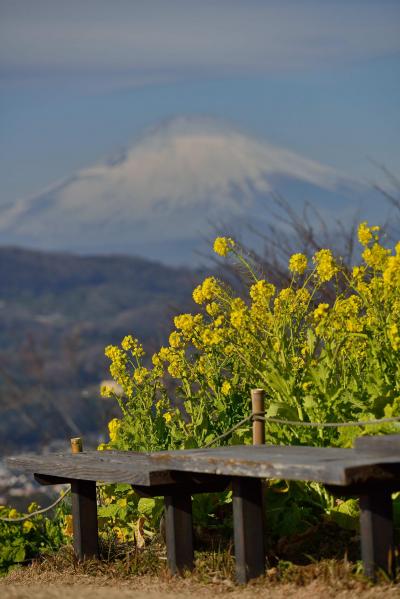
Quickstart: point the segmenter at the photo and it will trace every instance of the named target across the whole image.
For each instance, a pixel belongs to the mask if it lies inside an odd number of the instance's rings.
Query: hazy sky
[[[382,176],[369,160],[376,160],[400,176],[400,0],[376,0],[282,1],[232,0],[128,0],[0,0],[0,204],[36,193],[49,184],[99,160],[132,142],[144,129],[163,120],[180,115],[203,115],[226,119],[250,133],[356,177],[374,181]]]

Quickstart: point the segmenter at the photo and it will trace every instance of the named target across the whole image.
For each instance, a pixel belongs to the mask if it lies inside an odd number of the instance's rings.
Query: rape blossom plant
[[[175,317],[168,345],[159,349],[149,360],[138,340],[131,336],[124,337],[120,347],[110,346],[105,351],[111,362],[110,372],[124,391],[124,397],[116,397],[122,412],[121,419],[110,422],[110,441],[103,448],[142,450],[201,447],[250,414],[249,396],[251,388],[265,388],[267,399],[267,416],[297,421],[330,422],[371,419],[400,415],[400,241],[393,249],[383,246],[380,229],[362,222],[358,230],[358,239],[362,246],[362,261],[349,272],[329,249],[321,249],[310,257],[297,253],[290,258],[288,267],[292,275],[289,287],[278,289],[266,279],[255,276],[256,271],[232,238],[218,237],[213,247],[217,254],[240,263],[248,269],[251,281],[246,296],[238,297],[226,283],[211,276],[193,290],[193,299],[198,309]],[[364,432],[398,432],[399,424],[386,424],[338,429],[308,428],[267,423],[267,443],[350,446],[354,437]],[[251,443],[250,427],[245,425],[220,443]],[[332,303],[320,303],[318,299],[327,284],[334,291]],[[102,393],[112,395],[112,391],[105,388]]]

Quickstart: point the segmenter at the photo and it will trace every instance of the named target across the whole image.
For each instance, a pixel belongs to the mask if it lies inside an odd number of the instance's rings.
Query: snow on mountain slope
[[[263,203],[272,191],[288,192],[297,202],[313,196],[324,210],[336,212],[338,207],[345,212],[354,207],[362,191],[361,187],[328,167],[244,134],[229,126],[207,118],[178,118],[149,131],[128,149],[112,160],[81,170],[71,177],[49,187],[41,193],[0,210],[0,233],[2,242],[47,249],[58,249],[89,253],[136,253],[170,262],[188,262],[202,237],[211,231],[212,223],[222,222],[226,224],[257,219]]]

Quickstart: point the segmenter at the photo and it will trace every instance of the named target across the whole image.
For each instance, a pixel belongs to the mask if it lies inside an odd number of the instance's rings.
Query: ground
[[[340,590],[323,582],[314,581],[302,587],[292,583],[272,586],[260,583],[250,584],[245,587],[237,586],[229,582],[220,582],[204,584],[191,580],[163,580],[153,577],[134,577],[128,581],[118,581],[105,577],[73,576],[58,575],[32,581],[21,579],[13,580],[13,577],[0,582],[0,592],[2,599],[71,599],[157,599],[161,596],[166,599],[202,597],[206,598],[253,599],[259,598],[278,599],[311,599],[322,598],[349,599],[360,596],[366,599],[393,598],[400,597],[400,590],[398,586],[394,587],[389,586],[365,588],[357,587]]]
[[[75,563],[60,571],[58,563],[35,564],[15,570],[6,577],[0,580],[0,595],[2,599],[83,599],[175,599],[188,599],[194,597],[214,599],[262,599],[320,599],[349,599],[360,597],[367,599],[400,598],[400,583],[392,584],[382,579],[377,585],[373,585],[350,570],[349,565],[343,562],[331,561],[295,570],[287,580],[277,575],[275,568],[269,570],[265,577],[252,582],[247,585],[238,585],[233,582],[232,577],[220,572],[194,573],[183,578],[171,576],[165,567],[156,574],[127,574],[104,565],[83,568]]]

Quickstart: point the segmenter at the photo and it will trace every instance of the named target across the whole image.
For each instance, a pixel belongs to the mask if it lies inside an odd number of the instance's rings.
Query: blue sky
[[[400,177],[400,1],[346,1],[262,2],[253,0],[187,1],[63,0],[0,0],[0,205],[36,193],[50,183],[108,156],[134,141],[145,129],[177,115],[205,115],[230,121],[248,133],[331,166],[351,176],[372,181],[381,179],[381,173],[370,161],[375,160]]]

